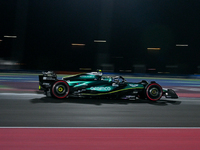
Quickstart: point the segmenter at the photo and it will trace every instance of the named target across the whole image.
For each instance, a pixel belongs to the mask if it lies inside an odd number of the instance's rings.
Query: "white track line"
[[[35,93],[0,93],[0,95],[7,95],[12,96],[10,95],[19,96],[34,96],[45,95],[43,93],[39,94]]]
[[[42,129],[46,128],[49,129],[47,128],[52,129],[200,129],[200,127],[0,127],[0,129],[14,129],[16,128],[21,129],[25,128],[23,129]]]
[[[28,96],[35,97],[33,96],[38,97],[45,97],[45,96],[42,92],[41,94],[37,93],[0,93],[0,96],[4,97],[13,96],[21,96],[21,98],[24,97],[24,98]],[[180,97],[177,99],[168,99],[164,97],[159,101],[165,100],[164,101],[166,100],[171,101],[169,100],[173,101],[188,102],[197,102],[199,103],[200,98],[194,98],[184,97]]]

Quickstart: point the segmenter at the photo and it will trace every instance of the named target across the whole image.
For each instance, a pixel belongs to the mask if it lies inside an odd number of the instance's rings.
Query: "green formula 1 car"
[[[46,71],[48,72],[43,72],[43,75],[39,75],[39,89],[44,91],[45,95],[54,97],[60,99],[71,97],[92,98],[97,97],[104,98],[131,99],[129,100],[140,99],[147,99],[153,101],[159,100],[163,95],[167,98],[178,98],[177,94],[171,89],[163,89],[160,85],[153,81],[150,83],[144,80],[140,82],[136,83],[128,82],[121,76],[109,77],[103,77],[101,71],[86,73],[75,75],[68,77],[63,77],[62,80],[58,80],[55,73],[51,71]]]

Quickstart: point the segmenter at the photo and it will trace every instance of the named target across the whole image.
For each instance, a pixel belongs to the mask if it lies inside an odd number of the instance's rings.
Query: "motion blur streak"
[[[72,46],[85,46],[85,44],[72,43]]]
[[[161,48],[147,48],[147,50],[161,50]]]
[[[47,150],[56,149],[68,149],[73,150],[88,149],[86,150],[95,149],[107,149],[111,150],[132,149],[146,149],[150,150],[161,149],[174,149],[178,150],[187,149],[198,149],[200,146],[200,129],[194,129],[190,128],[186,129],[166,129],[168,128],[158,129],[154,128],[154,129],[130,129],[120,128],[116,129],[102,128],[96,128],[91,129],[87,128],[0,128],[0,143],[1,149],[31,149],[49,149]]]

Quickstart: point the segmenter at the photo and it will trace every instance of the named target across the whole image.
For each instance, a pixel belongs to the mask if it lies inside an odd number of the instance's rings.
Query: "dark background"
[[[22,64],[19,68],[24,69],[40,70],[44,69],[72,71],[77,71],[81,68],[90,68],[94,69],[100,67],[104,64],[112,64],[115,71],[126,70],[130,70],[134,72],[149,73],[153,67],[153,73],[161,72],[193,74],[198,73],[198,67],[200,64],[199,56],[200,24],[200,1],[198,0],[103,0],[10,0],[0,0],[0,40],[0,58],[6,60],[15,60]],[[151,47],[162,48],[158,51],[151,51],[146,49]],[[4,35],[17,35],[16,39],[5,38]],[[106,40],[106,43],[93,43],[96,39]],[[85,44],[85,46],[72,46],[72,43],[78,43]],[[177,47],[176,44],[187,44],[187,47]],[[144,70],[133,68],[138,65],[143,66]]]

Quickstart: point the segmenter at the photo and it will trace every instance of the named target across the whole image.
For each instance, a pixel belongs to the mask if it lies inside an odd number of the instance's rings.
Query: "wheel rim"
[[[57,85],[59,86],[56,86],[56,92],[59,94],[64,94],[66,90],[65,86],[61,85]]]
[[[163,92],[161,87],[159,87],[161,86],[155,83],[153,84],[151,84],[147,87],[146,92],[147,98],[150,100],[155,101],[159,100],[162,96]]]
[[[52,88],[52,92],[53,96],[54,96],[61,99],[61,98],[65,98],[69,93],[69,85],[64,81],[58,81],[55,83],[54,84]]]
[[[150,89],[150,94],[153,96],[158,96],[159,92],[159,90],[158,89],[154,87],[155,88]]]

